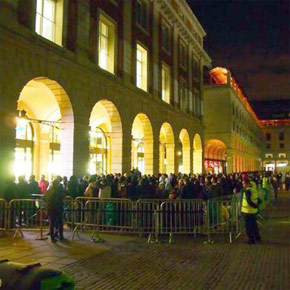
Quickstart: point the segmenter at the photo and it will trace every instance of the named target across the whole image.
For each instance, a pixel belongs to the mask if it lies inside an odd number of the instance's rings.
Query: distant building
[[[285,119],[279,119],[263,120],[259,120],[262,127],[263,139],[263,144],[265,144],[262,157],[263,163],[263,168],[266,170],[281,172],[285,172],[290,171],[290,118]]]
[[[209,72],[210,78],[210,84],[204,86],[204,113],[205,135],[205,146],[204,150],[205,168],[206,172],[225,172],[229,173],[233,172],[254,171],[261,169],[262,143],[262,134],[259,121],[242,91],[235,77],[225,68],[218,67],[213,69]]]
[[[211,70],[209,73],[210,84],[204,87],[204,109],[205,141],[204,156],[205,170],[208,172],[235,172],[260,170],[275,171],[290,171],[290,134],[289,100],[265,102],[256,102],[255,107],[261,117],[265,117],[265,119],[259,119],[244,94],[237,81],[230,71],[224,68],[218,67]]]

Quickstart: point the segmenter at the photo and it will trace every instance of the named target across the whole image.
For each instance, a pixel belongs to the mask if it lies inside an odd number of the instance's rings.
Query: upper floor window
[[[171,35],[170,28],[167,24],[163,23],[162,26],[161,31],[162,29],[162,47],[165,51],[170,52],[170,47],[171,43],[170,39]]]
[[[180,105],[180,109],[186,112],[188,111],[188,101],[186,91],[186,81],[183,79],[182,78],[179,82],[179,89]]]
[[[36,18],[35,29],[36,33],[49,40],[58,44],[58,45],[62,45],[62,32],[63,10],[63,0],[59,1],[53,0],[37,0],[36,11]]]
[[[115,56],[115,25],[107,18],[101,14],[100,13],[99,24],[99,42],[98,47],[99,51],[98,59],[98,63],[101,68],[110,72],[110,73],[114,73],[115,69],[114,70]]]
[[[168,66],[164,64],[162,66],[162,100],[166,102],[166,103],[170,103],[170,71]]]
[[[286,158],[286,153],[279,153],[278,156],[280,158]]]
[[[271,144],[269,143],[267,143],[266,146],[267,149],[271,149]]]
[[[271,139],[271,133],[266,133],[266,141],[270,141]]]
[[[149,13],[148,8],[148,4],[146,0],[137,0],[136,3],[136,16],[137,24],[141,26],[143,28],[147,30],[148,30],[148,15]]]
[[[186,47],[184,43],[182,42],[180,42],[179,47],[179,62],[180,66],[183,66],[181,67],[186,68],[187,55],[186,54]]]
[[[265,158],[273,158],[273,154],[265,154]]]
[[[279,135],[279,140],[282,141],[284,140],[284,132],[280,132]]]
[[[284,149],[285,147],[284,148],[284,143],[280,143],[279,145],[279,149]]]
[[[137,87],[147,91],[147,50],[142,47],[141,45],[137,44],[136,55],[136,83]]]

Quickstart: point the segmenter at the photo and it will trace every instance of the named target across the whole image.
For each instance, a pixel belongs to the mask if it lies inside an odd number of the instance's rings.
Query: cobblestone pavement
[[[269,214],[269,218],[264,220],[261,232],[263,243],[256,245],[248,245],[244,235],[232,244],[223,239],[213,244],[205,244],[200,240],[195,240],[191,237],[181,237],[177,239],[175,244],[147,244],[144,238],[103,235],[106,243],[100,244],[93,244],[88,242],[88,238],[83,241],[77,241],[54,245],[46,241],[34,241],[35,235],[26,235],[24,239],[7,243],[7,238],[0,239],[0,258],[9,258],[18,262],[28,262],[39,261],[44,265],[63,269],[75,279],[78,289],[259,289],[263,290],[272,289],[290,290],[290,221],[289,217],[290,201],[290,194],[283,193]]]
[[[195,242],[190,237],[178,239],[175,244],[147,244],[142,240],[132,241],[96,256],[73,263],[62,268],[76,279],[79,289],[264,289],[290,289],[289,279],[290,275],[290,244],[289,195],[284,194],[282,199],[277,202],[271,213],[270,218],[265,221],[261,231],[263,242],[257,245],[248,245],[244,236],[232,244],[221,242],[213,244],[206,244]]]

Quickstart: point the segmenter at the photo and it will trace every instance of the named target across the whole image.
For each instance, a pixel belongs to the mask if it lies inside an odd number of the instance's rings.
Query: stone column
[[[122,147],[119,149],[122,150],[122,173],[128,173],[131,169],[131,144],[132,140],[131,131],[131,127],[129,123],[127,122],[125,123],[124,121],[123,126],[123,136]]]
[[[73,147],[73,151],[72,153],[73,159],[72,166],[73,164],[73,174],[79,177],[81,177],[86,174],[88,173],[89,150],[89,130],[88,121],[87,123],[83,122],[82,123],[78,122],[77,124],[76,121],[74,125]],[[68,171],[72,170],[72,168],[70,168],[70,164],[67,164],[67,171]],[[67,152],[67,154],[71,154],[71,152]],[[68,173],[65,174],[69,175]]]
[[[124,44],[123,50],[124,54],[123,59],[124,81],[127,85],[131,83],[132,65],[132,16],[132,1],[123,1],[123,20],[124,18],[123,25],[123,46]]]
[[[233,173],[233,150],[229,148],[226,150],[227,158],[226,157],[227,165],[227,172],[226,172],[227,174],[232,173]]]
[[[0,107],[0,197],[3,196],[4,191],[6,186],[6,179],[13,179],[14,175],[13,169],[14,161],[15,136],[15,116],[12,110],[5,110]]]

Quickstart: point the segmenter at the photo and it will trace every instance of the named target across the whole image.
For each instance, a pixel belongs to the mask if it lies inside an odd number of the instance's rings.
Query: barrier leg
[[[47,237],[44,237],[43,234],[43,211],[44,210],[40,209],[40,235],[37,239],[36,237],[36,240],[47,240]]]
[[[99,227],[100,221],[100,209],[98,209],[97,212],[97,225],[93,232],[91,236],[90,241],[94,243],[102,243],[105,241],[99,236],[100,230],[100,225]]]

